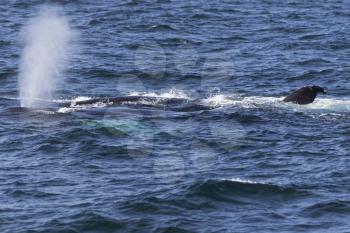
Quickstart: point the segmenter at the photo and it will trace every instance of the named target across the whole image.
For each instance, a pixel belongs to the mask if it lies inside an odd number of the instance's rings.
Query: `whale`
[[[177,98],[146,96],[121,96],[119,97],[101,97],[78,101],[73,101],[58,103],[58,107],[73,107],[86,105],[99,104],[105,104],[109,106],[129,105],[146,106],[156,106],[168,109],[169,110],[189,112],[194,111],[207,110],[212,108],[202,104],[197,100],[191,100],[184,98]]]
[[[318,93],[321,93],[326,94],[326,90],[323,88],[319,86],[314,85],[312,86],[307,86],[296,90],[287,96],[282,100],[285,102],[289,102],[301,105],[304,105],[312,103],[315,99]]]
[[[59,106],[62,107],[66,107],[84,105],[88,105],[98,103],[104,103],[110,105],[118,105],[126,103],[137,103],[142,101],[147,102],[156,102],[160,104],[179,104],[187,102],[189,100],[182,98],[166,98],[158,97],[138,96],[123,96],[119,97],[102,97],[79,101],[72,101],[64,103],[60,103]]]

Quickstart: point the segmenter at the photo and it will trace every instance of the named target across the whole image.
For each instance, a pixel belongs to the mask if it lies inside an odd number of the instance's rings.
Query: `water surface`
[[[2,232],[349,232],[348,217],[350,213],[349,146],[350,125],[348,79],[350,46],[349,37],[349,3],[345,1],[129,1],[51,1],[59,6],[74,30],[79,34],[72,43],[71,57],[60,77],[51,108],[27,109],[20,108],[17,80],[19,63],[23,46],[19,31],[38,11],[42,1],[30,0],[10,0],[0,3],[0,81],[0,164],[0,227]],[[182,98],[200,102],[204,109],[189,108],[175,109],[157,102],[124,103],[118,106],[94,105],[63,108],[56,107],[60,102],[98,97],[136,95]],[[302,107],[280,101],[290,90],[310,84],[316,84],[327,88],[329,94],[320,96],[315,103]]]

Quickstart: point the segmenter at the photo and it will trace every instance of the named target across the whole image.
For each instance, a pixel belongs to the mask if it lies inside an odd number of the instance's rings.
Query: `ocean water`
[[[350,172],[349,168],[350,110],[349,78],[350,50],[350,2],[343,0],[277,1],[269,0],[229,1],[179,0],[149,1],[76,0],[72,1],[4,0],[0,6],[0,232],[12,232],[211,232],[350,232]],[[38,108],[21,108],[18,79],[21,73],[21,61],[26,44],[23,40],[23,27],[38,15],[44,2],[54,7],[67,22],[74,33],[64,65],[56,77],[52,96],[41,100]],[[328,95],[320,95],[311,105],[301,106],[282,102],[283,97],[293,89],[312,84],[320,85],[328,89]],[[163,98],[180,98],[186,102],[180,105],[154,101],[125,102],[114,106],[103,103],[78,106],[73,102],[99,97],[136,96]],[[51,55],[32,66],[42,68]],[[72,105],[63,107],[59,104],[72,101]]]

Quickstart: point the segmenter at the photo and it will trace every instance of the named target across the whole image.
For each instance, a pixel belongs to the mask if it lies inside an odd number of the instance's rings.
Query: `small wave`
[[[154,32],[163,31],[175,31],[175,29],[169,25],[163,24],[163,25],[161,24],[159,25],[152,25],[150,29],[150,31]]]
[[[326,35],[323,34],[309,34],[301,36],[298,38],[301,40],[310,40],[319,39],[323,37],[324,36]]]
[[[325,64],[331,64],[332,62],[325,59],[319,58],[314,58],[310,59],[306,59],[301,61],[296,62],[295,64],[303,66],[312,65],[317,65],[317,66]]]
[[[134,131],[136,131],[142,129],[142,125],[137,121],[129,120],[115,120],[106,119],[102,120],[83,120],[82,123],[89,126],[96,128],[105,128],[119,131],[124,133],[128,133]]]
[[[197,13],[199,14],[195,14],[191,16],[191,18],[200,20],[201,19],[209,19],[211,16],[207,14],[201,13]]]
[[[326,75],[330,75],[335,72],[335,70],[330,68],[326,68],[328,69],[314,70],[308,71],[301,73],[303,74],[299,74],[296,76],[288,77],[287,80],[289,82],[294,82],[298,80],[305,82],[305,81],[314,79],[326,76]],[[311,64],[306,64],[309,65]],[[314,62],[313,60],[312,62]],[[300,66],[300,63],[299,64]]]
[[[335,214],[342,214],[346,215],[350,213],[350,202],[348,201],[342,201],[338,200],[338,201],[327,202],[323,203],[318,203],[313,205],[306,208],[305,208],[303,212],[309,216],[314,217],[318,217],[327,214],[331,214],[332,216]]]
[[[275,199],[280,200],[284,198],[288,199],[293,197],[298,198],[307,194],[292,187],[283,187],[278,185],[265,183],[266,182],[257,182],[253,181],[234,178],[234,179],[213,180],[209,180],[196,184],[190,188],[189,195],[203,197],[212,199],[217,201],[230,202],[245,204],[253,202],[254,203],[259,200],[263,200],[266,201]]]
[[[224,181],[228,180],[229,181],[241,183],[254,184],[266,184],[266,182],[260,182],[254,181],[247,179],[236,178],[232,178],[230,179],[221,179]]]
[[[38,190],[30,190],[22,189],[16,188],[18,189],[9,189],[5,190],[5,193],[14,197],[29,197],[42,198],[46,198],[54,196],[57,196],[58,194],[51,192],[42,191]]]
[[[98,213],[85,211],[72,216],[70,216],[70,222],[61,223],[60,220],[59,219],[55,220],[56,228],[60,226],[60,224],[65,227],[70,226],[75,229],[79,232],[108,232],[121,231],[125,231],[127,227],[127,223],[124,221],[119,220],[107,215],[108,216],[98,214]]]

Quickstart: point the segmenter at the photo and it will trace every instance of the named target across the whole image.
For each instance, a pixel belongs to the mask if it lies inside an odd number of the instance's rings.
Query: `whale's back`
[[[295,91],[286,97],[283,101],[286,102],[292,102],[298,104],[304,105],[305,104],[309,104],[313,102],[316,97],[317,93],[310,87],[304,87]]]

